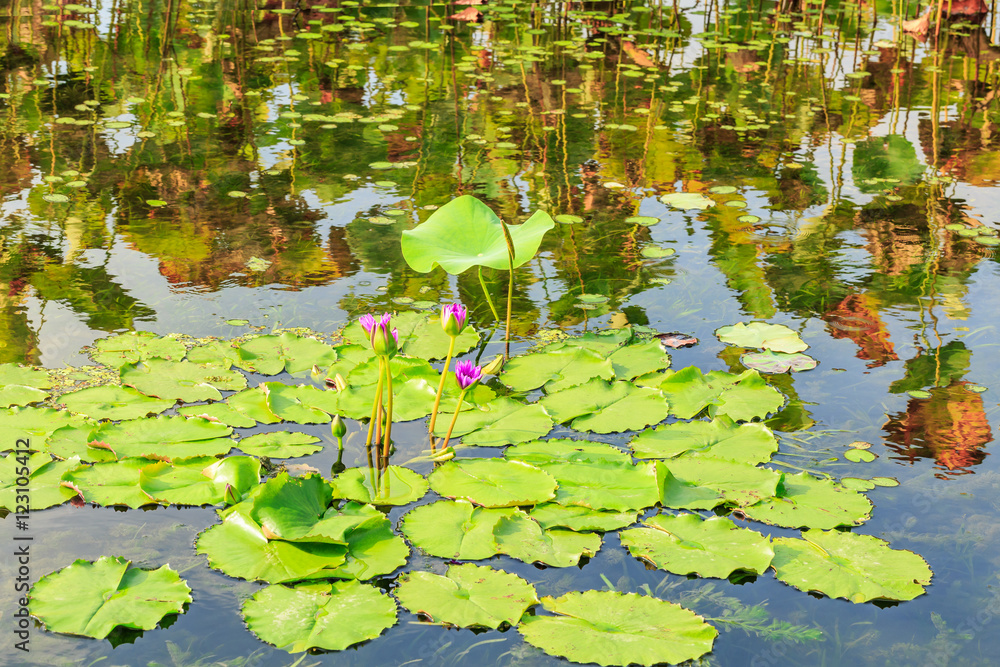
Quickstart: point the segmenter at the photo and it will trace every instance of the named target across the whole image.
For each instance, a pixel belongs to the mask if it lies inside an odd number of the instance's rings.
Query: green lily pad
[[[265,375],[274,375],[282,372],[299,373],[310,369],[314,366],[325,367],[337,360],[337,354],[331,346],[315,338],[285,332],[279,335],[263,335],[252,338],[240,344],[238,348],[239,361],[234,363],[247,370]]]
[[[497,629],[503,624],[516,625],[528,607],[538,602],[534,587],[516,575],[472,564],[450,565],[445,576],[420,571],[403,574],[393,595],[411,612],[429,617],[433,622],[458,627],[477,627]]]
[[[844,458],[852,462],[870,462],[875,460],[876,456],[874,453],[864,449],[852,449],[845,450],[844,454]]]
[[[444,497],[466,499],[485,507],[508,507],[538,503],[552,499],[555,494],[556,482],[550,475],[535,467],[522,462],[493,459],[464,459],[450,461],[435,469],[429,477],[430,487]]]
[[[337,524],[354,519],[356,523],[343,532],[348,551],[345,564],[331,573],[331,577],[365,580],[390,574],[406,563],[410,550],[405,541],[393,532],[391,523],[387,517],[371,505],[349,502],[339,511],[332,508],[324,515],[324,523]]]
[[[164,399],[173,399],[188,402],[221,400],[222,396],[219,389],[237,391],[246,387],[246,378],[240,372],[215,366],[195,364],[188,361],[173,362],[162,359],[150,359],[138,364],[126,364],[120,370],[122,382],[133,387],[142,393]]]
[[[829,480],[817,478],[805,472],[793,475],[784,474],[774,497],[765,499],[753,505],[743,508],[743,512],[751,519],[774,525],[792,528],[804,527],[827,529],[845,525],[859,525],[869,518],[873,505],[866,496]]]
[[[581,558],[595,556],[601,545],[601,537],[594,533],[581,533],[557,528],[546,530],[522,511],[518,511],[499,519],[494,528],[494,536],[496,540],[498,552],[528,563],[540,563],[553,567],[573,567],[578,565]]]
[[[763,373],[774,373],[797,372],[811,370],[819,364],[816,359],[801,353],[790,354],[766,350],[762,352],[755,352],[744,354],[740,360],[743,365]]]
[[[778,449],[778,443],[770,429],[759,423],[734,424],[729,418],[718,418],[708,421],[678,422],[642,432],[629,443],[636,458],[644,459],[657,458],[665,459],[674,458],[689,452],[749,463],[767,462]]]
[[[660,201],[674,208],[684,210],[693,210],[691,209],[703,210],[716,205],[715,202],[711,199],[699,193],[693,192],[687,192],[683,193],[669,193],[660,197]]]
[[[180,341],[170,337],[160,337],[152,332],[129,332],[96,341],[91,356],[95,362],[118,369],[128,363],[135,363],[152,358],[162,358],[176,361],[180,361],[185,356],[186,348]]]
[[[315,444],[320,442],[320,438],[301,432],[277,431],[273,432],[261,433],[239,440],[236,446],[244,452],[253,456],[266,456],[272,458],[290,458],[309,455],[323,449],[323,444]]]
[[[662,663],[682,663],[710,652],[718,632],[701,617],[678,605],[651,597],[607,591],[570,592],[558,598],[542,597],[541,604],[555,616],[525,616],[518,628],[526,642],[552,655],[560,656],[577,663],[596,663],[600,665],[654,665]]]
[[[474,197],[465,194],[440,207],[422,224],[415,229],[402,231],[402,252],[408,266],[424,274],[438,265],[455,276],[474,266],[484,266],[501,270],[509,269],[508,250],[500,220],[490,208]],[[508,225],[515,251],[513,266],[519,267],[535,256],[544,234],[556,224],[547,213],[538,210],[523,225]]]
[[[549,502],[537,505],[529,512],[529,516],[540,524],[541,528],[565,528],[575,531],[613,531],[635,523],[638,518],[638,512],[620,512],[596,510],[579,506],[565,506]]]
[[[30,510],[35,511],[59,505],[69,500],[76,494],[73,490],[60,485],[63,475],[81,467],[81,461],[77,456],[63,461],[55,460],[48,454],[39,452],[28,456],[12,453],[5,457],[0,458],[0,507],[14,513],[18,505],[17,494],[27,492],[30,503]],[[18,486],[17,479],[25,475],[28,479],[27,486]],[[30,472],[26,475],[19,474],[19,468],[21,473],[25,467]]]
[[[49,631],[101,639],[105,638],[118,626],[140,630],[153,630],[166,615],[183,613],[184,605],[191,602],[191,590],[178,574],[166,565],[154,570],[146,570],[131,566],[131,561],[121,557],[104,556],[96,561],[77,560],[71,565],[41,578],[28,593],[31,614],[40,620]]]
[[[148,504],[158,504],[140,488],[141,469],[157,462],[146,458],[132,458],[111,462],[97,463],[91,466],[78,468],[65,473],[62,480],[85,500],[103,506],[124,505],[135,509]]]
[[[695,482],[688,482],[674,476],[667,468],[663,462],[655,462],[661,493],[660,503],[665,507],[673,509],[701,509],[710,510],[725,503],[726,499],[721,490],[702,486]]]
[[[179,465],[162,462],[153,463],[140,469],[139,486],[141,490],[156,501],[166,504],[200,505],[221,503],[228,497],[240,498],[259,482],[261,464],[256,458],[243,456],[232,456],[219,460],[208,457],[188,460]]]
[[[14,385],[34,388],[39,389],[48,389],[52,387],[53,383],[48,373],[43,369],[22,366],[11,363],[0,364],[0,386]],[[0,405],[0,407],[9,407],[5,406]]]
[[[106,385],[87,388],[61,395],[57,400],[72,412],[82,414],[97,420],[129,420],[160,413],[175,404],[175,400],[152,398],[130,387],[122,387],[111,385]]]
[[[578,347],[557,347],[557,348],[515,357],[508,361],[499,380],[520,393],[543,387],[549,393],[576,386],[587,382],[594,378],[613,379],[615,375],[614,368],[611,361],[596,352]]]
[[[451,434],[453,438],[461,437],[463,445],[496,446],[522,443],[539,438],[549,433],[553,425],[552,419],[540,404],[525,404],[506,397],[499,397],[482,405],[478,405],[460,413]],[[443,437],[447,433],[453,414],[442,412],[436,421],[434,435]]]
[[[7,451],[15,448],[18,439],[28,440],[30,449],[34,451],[41,450],[44,442],[58,429],[67,426],[82,426],[90,422],[81,416],[71,414],[65,411],[39,407],[14,407],[0,410],[0,452]]]
[[[513,513],[514,509],[490,509],[478,507],[465,500],[441,501],[417,507],[407,513],[402,520],[401,529],[411,542],[429,555],[448,559],[477,560],[489,558],[497,553],[497,545],[494,535],[494,529],[500,519]]]
[[[282,420],[302,424],[328,423],[331,419],[330,414],[333,410],[329,404],[338,394],[333,391],[324,391],[308,385],[292,386],[277,382],[267,382],[259,384],[256,389],[263,394],[266,408],[272,413]],[[316,407],[317,404],[322,405],[328,409]],[[234,405],[231,399],[229,405]]]
[[[406,505],[419,499],[425,495],[429,487],[427,479],[415,472],[403,467],[391,465],[380,472],[366,468],[351,468],[338,475],[333,481],[337,496],[364,503],[370,503],[374,505]]]
[[[747,324],[741,322],[736,324],[719,328],[715,333],[722,342],[743,347],[758,348],[790,354],[801,352],[809,347],[795,331],[783,325],[754,322]]]
[[[230,341],[214,340],[195,346],[188,350],[186,359],[192,363],[213,365],[228,369],[233,365],[239,363],[240,359],[239,349]]]
[[[802,539],[790,538],[774,538],[773,543],[775,554],[772,564],[778,579],[800,590],[819,592],[834,598],[844,598],[856,604],[873,600],[910,600],[924,593],[924,587],[930,583],[932,572],[923,558],[909,551],[891,549],[886,541],[870,536],[846,532],[815,530],[802,531]]]
[[[676,516],[658,515],[644,521],[646,527],[621,531],[621,541],[631,554],[661,569],[681,575],[696,574],[703,577],[728,578],[734,571],[744,571],[760,575],[768,568],[774,555],[768,538],[754,531],[738,527],[728,518],[716,516],[705,519],[693,514],[684,514]]]
[[[314,649],[338,651],[367,640],[376,638],[385,630],[395,625],[397,618],[396,604],[391,598],[373,586],[353,581],[346,582],[301,584],[293,588],[280,585],[267,586],[244,603],[241,611],[248,628],[261,640],[291,653],[296,653]]]
[[[755,418],[761,418],[779,409],[785,402],[784,396],[766,383],[757,371],[751,369],[739,375],[714,370],[703,375],[699,368],[691,366],[669,375],[658,385],[670,406],[670,412],[681,419],[690,419],[707,407],[709,416],[725,416],[738,421],[748,421]]]
[[[265,392],[266,387],[263,383],[254,388],[248,389],[228,397],[225,403],[239,414],[247,418],[263,424],[273,424],[281,421],[280,417],[273,412],[268,402],[268,396]]]
[[[763,499],[771,498],[777,494],[782,475],[776,471],[740,462],[697,455],[690,454],[671,460],[664,464],[672,475],[684,481],[702,486],[722,494],[728,501],[741,506],[751,505]]]
[[[184,406],[177,410],[178,414],[187,417],[202,417],[213,421],[217,421],[235,428],[249,428],[257,425],[257,421],[238,411],[226,403],[212,403],[212,404]]]
[[[658,390],[622,382],[608,383],[598,377],[587,383],[551,394],[539,402],[558,423],[569,423],[575,430],[605,433],[639,430],[662,421],[668,415],[668,406],[663,394]]]
[[[92,434],[91,440],[101,442],[120,459],[135,457],[174,459],[201,456],[217,456],[227,454],[236,443],[228,437],[233,431],[226,425],[200,418],[188,418],[177,416],[161,416],[100,425]]]
[[[519,460],[535,466],[551,463],[597,463],[606,462],[631,465],[632,461],[628,453],[608,444],[575,439],[560,438],[542,441],[538,440],[507,448],[504,453],[504,457],[510,460]]]
[[[45,400],[49,396],[49,392],[33,387],[22,385],[9,384],[0,387],[0,407],[20,406],[24,406]]]
[[[575,505],[597,510],[629,511],[643,509],[655,505],[660,499],[657,472],[654,465],[646,463],[636,465],[620,462],[598,461],[591,462],[555,463],[543,464],[538,466],[557,480],[558,486],[553,502],[563,505]]]

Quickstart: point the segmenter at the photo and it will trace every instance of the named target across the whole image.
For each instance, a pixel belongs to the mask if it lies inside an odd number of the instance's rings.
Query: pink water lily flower
[[[455,303],[442,306],[441,315],[441,323],[444,330],[448,335],[454,338],[460,334],[465,328],[467,320],[467,310],[463,305]]]
[[[455,371],[456,379],[461,389],[465,390],[478,382],[482,376],[482,372],[481,367],[477,366],[471,361],[461,361],[456,364]]]

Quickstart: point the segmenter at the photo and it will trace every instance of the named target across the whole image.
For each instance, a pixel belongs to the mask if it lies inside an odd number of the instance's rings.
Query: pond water
[[[994,17],[931,25],[923,37],[901,31],[900,20],[917,18],[917,3],[770,2],[412,4],[385,2],[248,3],[244,0],[88,0],[69,6],[37,0],[5,0],[0,114],[0,360],[54,368],[91,364],[85,346],[124,330],[225,337],[292,328],[330,335],[365,312],[427,310],[455,300],[469,306],[471,322],[490,339],[469,356],[502,353],[504,341],[475,273],[414,272],[400,254],[401,236],[459,194],[475,195],[514,225],[542,209],[557,219],[535,258],[516,271],[511,348],[515,353],[555,336],[631,326],[695,336],[698,345],[670,351],[673,366],[740,372],[742,350],[718,341],[716,328],[754,320],[786,325],[800,334],[819,366],[806,372],[765,376],[789,401],[766,421],[782,444],[772,467],[901,482],[867,491],[876,509],[857,531],[923,555],[935,574],[925,594],[903,604],[854,604],[796,591],[768,574],[738,584],[648,569],[609,531],[598,554],[578,568],[540,568],[500,555],[489,563],[526,578],[545,596],[590,589],[653,593],[697,611],[721,630],[706,665],[993,665],[1000,655],[998,555],[1000,551],[1000,476],[990,448],[998,422],[1000,266],[996,249],[1000,206],[1000,54]],[[262,586],[211,570],[192,546],[196,534],[219,521],[211,508],[132,510],[66,505],[32,514],[34,578],[84,559],[116,554],[148,567],[170,563],[192,586],[194,603],[168,626],[109,643],[34,630],[30,655],[3,646],[2,664],[89,665],[565,665],[524,642],[517,631],[443,630],[401,610],[398,624],[373,641],[339,652],[291,656],[258,640],[243,626],[239,605]],[[419,457],[427,442],[421,421],[397,425],[395,463]],[[343,463],[365,466],[364,425],[350,420]],[[486,270],[485,283],[498,304],[506,300],[507,272]],[[874,462],[847,462],[842,454],[856,441],[873,443]],[[444,561],[414,550],[405,569],[444,571]],[[337,451],[292,460],[329,472]],[[663,195],[700,192],[711,201],[701,209]],[[7,585],[0,594],[6,619],[16,597]],[[498,456],[500,449],[474,447],[459,456]],[[796,535],[797,531],[752,524],[769,535]],[[426,476],[434,466],[424,458],[409,467]],[[10,516],[0,523],[5,545],[14,531]],[[298,428],[328,438],[328,424]],[[622,446],[627,435],[595,438]],[[407,508],[390,511],[394,526]],[[396,575],[375,582],[389,590]]]

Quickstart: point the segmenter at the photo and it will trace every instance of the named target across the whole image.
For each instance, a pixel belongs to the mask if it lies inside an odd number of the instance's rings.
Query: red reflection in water
[[[889,361],[898,360],[886,327],[879,317],[877,309],[878,305],[873,298],[862,294],[851,294],[844,299],[832,310],[822,316],[828,322],[831,335],[835,338],[846,338],[852,340],[860,348],[856,356],[861,359],[870,360],[869,368],[883,366]]]

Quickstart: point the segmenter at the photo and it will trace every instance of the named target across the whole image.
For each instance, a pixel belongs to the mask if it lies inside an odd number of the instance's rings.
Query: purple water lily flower
[[[383,313],[380,317],[376,318],[372,317],[370,321],[372,327],[369,333],[372,347],[376,354],[382,356],[393,357],[398,350],[399,342],[398,329],[388,329],[391,325],[391,314],[387,313]]]
[[[455,371],[456,379],[461,389],[465,390],[478,382],[482,376],[482,371],[480,367],[476,365],[471,361],[461,361],[456,364]]]
[[[442,306],[441,315],[441,323],[444,330],[448,335],[454,338],[459,335],[466,325],[467,319],[467,310],[463,305],[455,303]]]
[[[366,334],[370,339],[372,332],[376,324],[375,318],[370,314],[365,314],[359,318],[359,323],[363,328]]]

